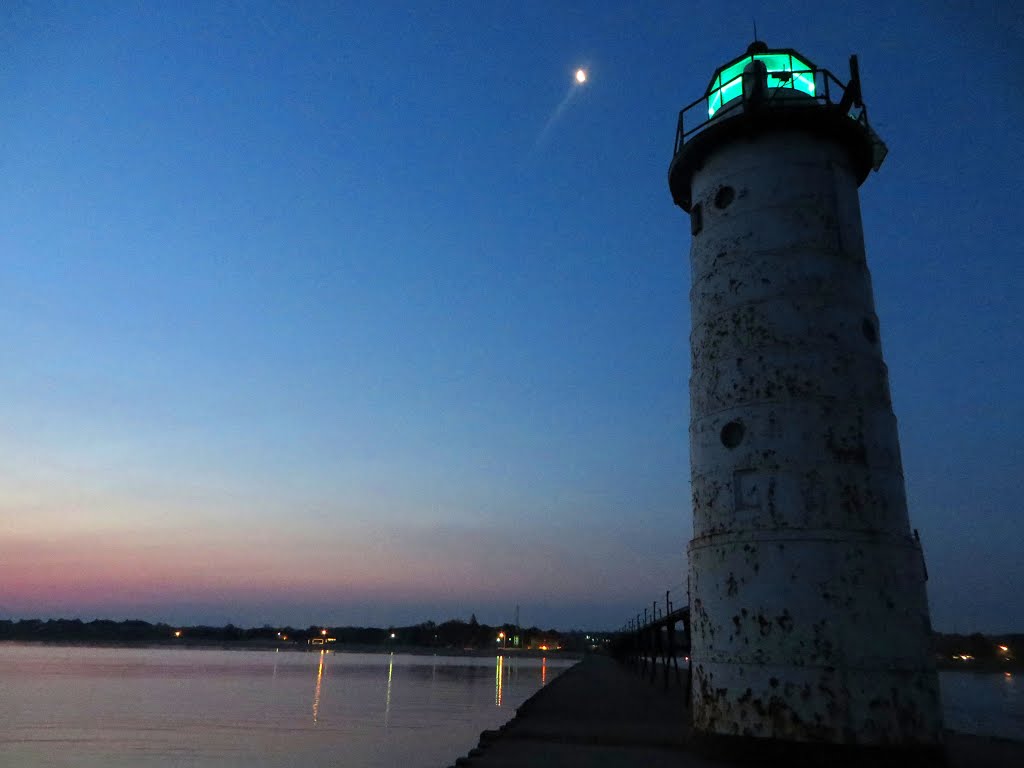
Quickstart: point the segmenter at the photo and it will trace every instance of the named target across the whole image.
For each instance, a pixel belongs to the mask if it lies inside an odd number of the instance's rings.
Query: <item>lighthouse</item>
[[[923,553],[909,522],[897,430],[865,248],[857,189],[885,158],[886,147],[868,122],[855,56],[845,83],[793,49],[774,49],[755,41],[744,54],[718,68],[703,95],[681,111],[668,180],[673,199],[689,216],[691,236],[691,317],[690,444],[694,537],[688,546],[692,629],[692,712],[695,737],[712,746],[768,748],[777,744],[932,755],[941,753],[942,715],[933,661]]]

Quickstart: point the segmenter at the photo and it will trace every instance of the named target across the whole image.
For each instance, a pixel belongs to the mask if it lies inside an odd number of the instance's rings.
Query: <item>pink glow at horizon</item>
[[[551,539],[509,531],[502,535],[469,528],[406,529],[399,534],[370,525],[355,526],[343,535],[327,530],[319,538],[314,530],[285,531],[254,525],[237,530],[213,529],[196,536],[191,530],[170,528],[154,531],[73,532],[48,536],[6,534],[0,537],[0,548],[8,554],[0,562],[1,610],[20,617],[51,617],[57,612],[79,616],[118,616],[142,606],[158,618],[184,604],[218,605],[227,616],[235,606],[278,606],[322,604],[329,606],[354,601],[432,604],[462,600],[470,604],[525,603],[539,599],[584,600],[598,588],[613,599],[621,595],[605,557],[615,539],[600,540],[587,533],[594,541],[595,557],[582,559]]]

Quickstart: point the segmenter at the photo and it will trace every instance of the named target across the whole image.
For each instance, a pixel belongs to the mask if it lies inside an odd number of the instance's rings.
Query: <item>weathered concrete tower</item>
[[[942,719],[931,645],[922,551],[909,526],[899,446],[863,240],[857,188],[884,158],[887,149],[868,124],[854,56],[847,85],[797,53],[754,42],[744,55],[719,68],[703,96],[681,112],[669,180],[673,198],[690,216],[692,239],[690,430],[694,534],[690,547],[694,733],[712,746],[766,748],[797,743],[863,755],[864,750],[928,756],[941,755]]]

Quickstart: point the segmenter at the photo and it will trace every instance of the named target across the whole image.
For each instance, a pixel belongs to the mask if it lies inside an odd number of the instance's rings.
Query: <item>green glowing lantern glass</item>
[[[815,80],[811,65],[787,52],[757,53],[745,57],[721,69],[716,75],[709,88],[707,99],[709,120],[725,103],[742,96],[742,75],[745,67],[754,59],[761,61],[766,67],[768,74],[767,85],[769,89],[788,88],[805,93],[811,97],[815,96]]]

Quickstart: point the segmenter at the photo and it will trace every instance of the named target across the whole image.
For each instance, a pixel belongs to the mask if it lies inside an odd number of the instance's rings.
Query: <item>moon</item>
[[[571,83],[568,87],[564,97],[560,103],[556,106],[538,135],[535,144],[535,148],[539,149],[554,126],[575,99],[579,99],[584,85],[588,80],[588,73],[585,68],[580,67],[574,71]]]

